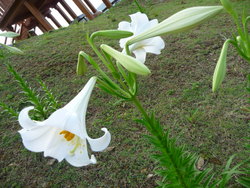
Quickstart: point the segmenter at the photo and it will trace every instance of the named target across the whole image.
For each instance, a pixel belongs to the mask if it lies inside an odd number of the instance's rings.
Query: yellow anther
[[[71,141],[75,136],[76,135],[68,131],[64,130],[60,132],[60,136],[62,134],[64,134],[64,138],[68,141]]]

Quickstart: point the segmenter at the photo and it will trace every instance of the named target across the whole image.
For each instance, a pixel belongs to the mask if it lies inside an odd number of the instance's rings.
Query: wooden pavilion
[[[46,16],[48,18],[59,28],[61,27],[60,23],[57,20],[51,13],[50,8],[55,8],[66,21],[70,24],[71,22],[70,18],[65,14],[65,9],[69,15],[74,19],[78,18],[76,14],[72,9],[64,0],[0,0],[0,29],[3,30],[16,32],[21,34],[16,40],[24,39],[29,37],[29,31],[37,26],[42,32],[46,32],[54,29],[52,25],[46,20]],[[97,10],[89,0],[72,0],[82,12],[87,19],[91,20],[101,13]],[[113,4],[108,0],[102,0],[106,7],[106,8],[110,8]],[[64,11],[58,5],[59,2],[64,9]],[[21,26],[18,32],[17,30],[17,25]]]

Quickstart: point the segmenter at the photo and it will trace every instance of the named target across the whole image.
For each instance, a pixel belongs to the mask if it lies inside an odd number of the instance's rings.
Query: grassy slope
[[[189,151],[196,152],[206,158],[211,166],[217,170],[221,169],[231,154],[242,152],[244,140],[242,138],[248,134],[246,130],[249,124],[247,114],[240,108],[246,104],[245,79],[248,67],[231,47],[228,59],[228,69],[227,76],[222,88],[218,94],[212,94],[211,89],[211,77],[225,36],[230,38],[233,25],[228,16],[223,12],[214,19],[187,33],[169,36],[165,36],[166,48],[160,56],[149,55],[146,63],[153,73],[148,77],[140,77],[140,98],[149,110],[154,110],[165,126],[172,129],[172,135],[179,136],[180,143],[186,143]],[[75,169],[65,162],[48,165],[49,158],[43,158],[41,153],[32,153],[23,148],[20,137],[17,132],[20,128],[17,122],[4,115],[0,115],[0,187],[18,186],[43,187],[73,187],[77,185],[84,187],[152,187],[157,177],[147,179],[147,175],[153,173],[155,165],[149,156],[150,147],[142,136],[146,133],[145,128],[131,120],[139,117],[137,112],[129,103],[120,103],[116,98],[109,96],[96,88],[91,98],[87,118],[88,131],[92,137],[99,136],[101,127],[107,127],[113,135],[111,145],[115,149],[102,153],[96,153],[99,164]],[[17,43],[18,47],[26,52],[26,56],[12,57],[12,64],[32,86],[36,87],[35,77],[39,77],[48,84],[63,103],[69,101],[86,82],[89,77],[95,74],[91,69],[86,77],[78,78],[75,74],[78,51],[83,50],[94,55],[87,45],[85,39],[86,31],[92,32],[97,30],[117,28],[118,23],[123,20],[129,20],[128,14],[134,13],[136,9],[135,5],[125,0],[105,14],[86,24],[78,24]],[[150,0],[143,4],[151,19],[156,18],[161,21],[168,16],[184,8],[199,5],[218,5],[218,0],[181,0],[170,1]],[[5,102],[20,110],[27,105],[22,99],[18,87],[1,63],[0,92],[0,99]],[[246,0],[234,2],[239,11],[244,4],[249,11],[250,3]],[[118,48],[118,42],[100,39],[99,43],[106,43]],[[245,157],[244,153],[239,155],[238,160]]]

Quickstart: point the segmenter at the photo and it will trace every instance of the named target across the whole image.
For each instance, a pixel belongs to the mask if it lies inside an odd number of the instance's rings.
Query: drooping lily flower
[[[85,118],[88,102],[96,81],[96,77],[92,77],[78,95],[66,105],[58,110],[51,114],[49,118],[43,121],[35,121],[31,120],[28,113],[35,107],[29,107],[25,108],[20,112],[18,120],[23,129],[19,131],[21,135],[24,146],[29,150],[35,152],[44,152],[44,157],[48,156],[52,157],[56,159],[60,162],[64,159],[74,166],[79,167],[84,166],[90,164],[95,164],[96,160],[93,154],[89,158],[86,139],[90,146],[93,151],[101,151],[105,149],[109,144],[111,140],[111,136],[106,128],[100,129],[105,132],[102,137],[95,139],[90,138],[87,133],[86,128]]]
[[[128,40],[135,37],[136,36],[157,25],[158,24],[158,20],[157,19],[151,20],[148,19],[147,15],[139,12],[136,13],[131,15],[130,14],[131,19],[131,23],[124,21],[120,22],[119,25],[118,30],[120,30],[129,31],[133,33],[133,36],[123,39],[120,40],[120,47],[125,49],[125,45]],[[165,47],[165,44],[161,37],[157,36],[159,37],[155,37],[141,41],[131,45],[129,46],[130,51],[134,53],[136,57],[136,59],[143,63],[145,62],[146,58],[146,53],[160,54],[162,49]]]

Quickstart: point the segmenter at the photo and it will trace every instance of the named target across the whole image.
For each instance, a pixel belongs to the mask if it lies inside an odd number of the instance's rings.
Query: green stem
[[[96,54],[99,58],[104,64],[111,72],[115,72],[115,70],[113,70],[112,66],[109,65],[109,64],[103,55],[102,55],[93,42],[88,36],[87,39],[87,40],[89,44],[92,48]]]
[[[132,99],[132,100],[137,108],[142,114],[147,121],[151,124],[151,120],[147,113],[143,107],[140,102],[135,95]]]

